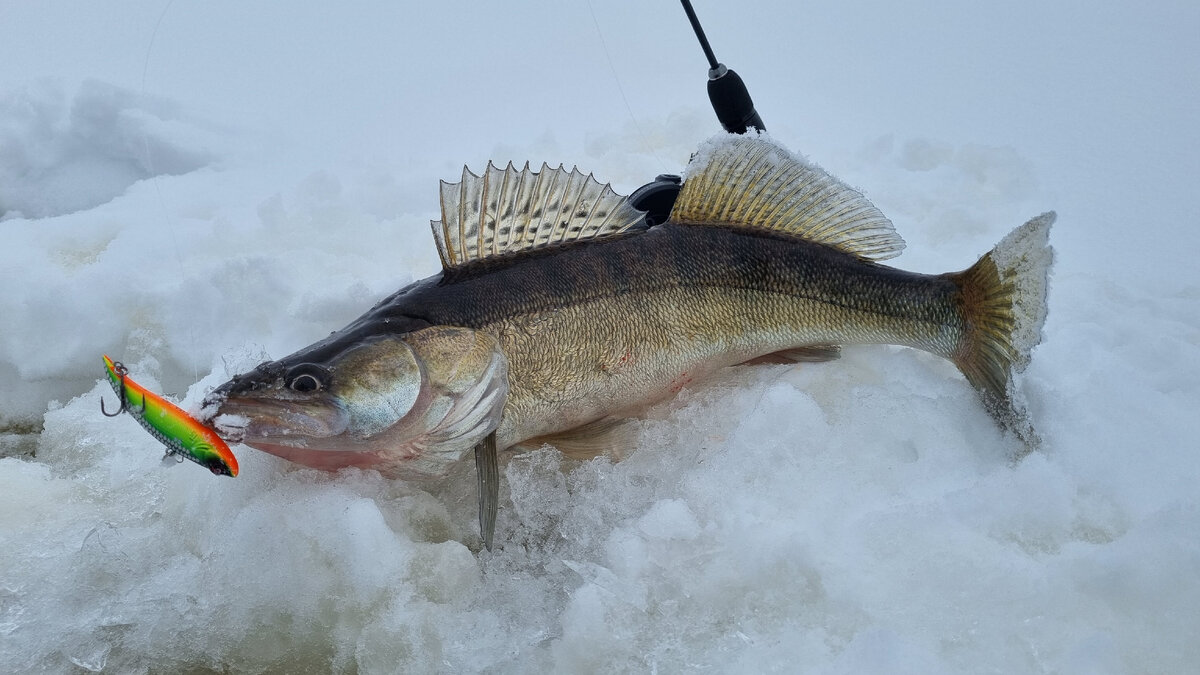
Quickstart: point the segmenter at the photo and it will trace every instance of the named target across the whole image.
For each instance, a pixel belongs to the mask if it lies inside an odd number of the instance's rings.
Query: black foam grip
[[[750,126],[765,131],[763,121],[755,109],[753,102],[743,81],[733,70],[726,70],[724,74],[708,80],[707,86],[709,97],[718,118],[724,129],[731,133],[744,134]]]

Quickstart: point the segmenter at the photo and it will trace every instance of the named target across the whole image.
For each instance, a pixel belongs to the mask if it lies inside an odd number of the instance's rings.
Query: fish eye
[[[320,389],[320,383],[312,374],[301,374],[291,381],[290,387],[297,392],[306,393],[316,391]]]
[[[310,393],[320,391],[325,388],[328,381],[328,372],[324,367],[309,363],[304,363],[291,368],[286,375],[287,386],[294,391],[301,393]]]

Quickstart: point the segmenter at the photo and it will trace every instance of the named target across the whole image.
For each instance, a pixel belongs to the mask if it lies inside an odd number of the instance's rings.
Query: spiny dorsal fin
[[[799,158],[764,135],[721,135],[703,144],[687,168],[682,188],[670,217],[671,222],[682,224],[736,226],[767,229],[824,244],[873,260],[884,260],[898,255],[905,245],[889,220],[861,194],[819,168]]]
[[[519,171],[510,162],[504,170],[490,163],[481,177],[464,168],[460,183],[440,182],[442,220],[430,222],[444,269],[451,269],[476,261],[505,254],[535,249],[564,242],[592,239],[622,232],[641,221],[644,214],[631,206],[626,198],[614,192],[608,184],[601,184],[590,174],[585,176],[575,168],[568,172],[562,165],[554,169],[543,163],[540,171],[532,173],[527,162]]]

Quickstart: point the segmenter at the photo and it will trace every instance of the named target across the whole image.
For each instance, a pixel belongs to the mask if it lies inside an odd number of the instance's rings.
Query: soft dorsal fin
[[[669,219],[676,224],[712,225],[761,228],[814,241],[872,260],[884,260],[898,255],[905,245],[889,220],[861,194],[819,168],[797,157],[764,135],[720,135],[703,144],[687,167],[682,188]]]
[[[592,239],[622,232],[642,221],[643,212],[633,208],[625,197],[614,192],[608,184],[601,184],[590,174],[585,176],[575,168],[568,172],[560,165],[556,170],[543,163],[540,172],[531,171],[527,162],[519,171],[510,162],[504,170],[490,163],[481,177],[464,168],[460,183],[441,182],[441,221],[430,221],[444,269],[451,269],[494,256],[535,249],[564,242]]]

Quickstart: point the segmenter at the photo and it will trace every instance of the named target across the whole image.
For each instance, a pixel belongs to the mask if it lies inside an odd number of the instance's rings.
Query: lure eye
[[[286,376],[287,386],[294,391],[301,393],[310,393],[319,391],[325,388],[328,382],[329,375],[327,370],[323,367],[315,364],[306,363],[295,366],[289,370]]]

